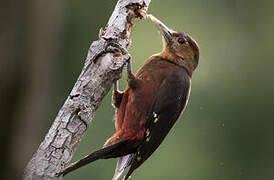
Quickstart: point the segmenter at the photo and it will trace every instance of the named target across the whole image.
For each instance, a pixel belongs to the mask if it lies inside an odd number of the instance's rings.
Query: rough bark
[[[105,51],[109,42],[114,42],[120,44],[122,48],[127,48],[130,43],[129,37],[133,19],[136,18],[141,17],[140,10],[146,10],[151,0],[119,0],[111,16],[105,29],[100,32],[99,39],[91,44],[83,69],[70,94],[54,121],[48,133],[36,152],[29,162],[25,170],[23,179],[27,180],[36,179],[58,179],[55,175],[69,163],[84,133],[93,119],[96,110],[104,97],[110,89],[113,82],[121,77],[122,68],[126,61],[127,54],[124,55],[115,51]]]

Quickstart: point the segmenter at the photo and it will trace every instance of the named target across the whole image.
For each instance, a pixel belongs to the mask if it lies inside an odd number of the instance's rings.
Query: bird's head
[[[170,29],[159,20],[153,16],[152,15],[148,15],[149,17],[159,30],[162,36],[163,42],[163,49],[159,56],[161,56],[166,59],[186,68],[191,74],[195,69],[198,65],[199,61],[199,47],[195,40],[187,34],[183,32],[177,32]]]

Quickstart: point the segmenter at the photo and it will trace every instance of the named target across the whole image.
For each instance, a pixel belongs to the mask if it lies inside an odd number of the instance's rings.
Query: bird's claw
[[[129,59],[125,62],[127,62],[127,72],[130,73],[132,72],[130,59]]]
[[[112,96],[112,104],[114,108],[119,108],[120,105],[122,100],[123,94],[123,92],[120,92],[118,86],[118,80],[114,81],[114,86]]]

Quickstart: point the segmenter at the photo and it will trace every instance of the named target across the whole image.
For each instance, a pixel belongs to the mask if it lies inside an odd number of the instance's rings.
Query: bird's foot
[[[112,106],[115,108],[119,108],[120,105],[122,100],[123,94],[123,92],[120,92],[118,89],[118,81],[117,79],[114,83],[114,87],[112,95]]]
[[[127,81],[130,88],[135,89],[138,85],[139,81],[134,75],[132,72],[131,66],[131,62],[129,58],[127,61],[127,71],[128,77]]]

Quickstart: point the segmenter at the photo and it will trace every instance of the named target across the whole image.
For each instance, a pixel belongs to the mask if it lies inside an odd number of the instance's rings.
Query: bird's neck
[[[171,53],[165,50],[163,50],[163,51],[156,55],[171,62],[181,67],[185,68],[188,72],[190,76],[191,76],[194,70],[194,65],[193,65],[191,60],[182,59],[182,58],[177,56],[173,53]]]

